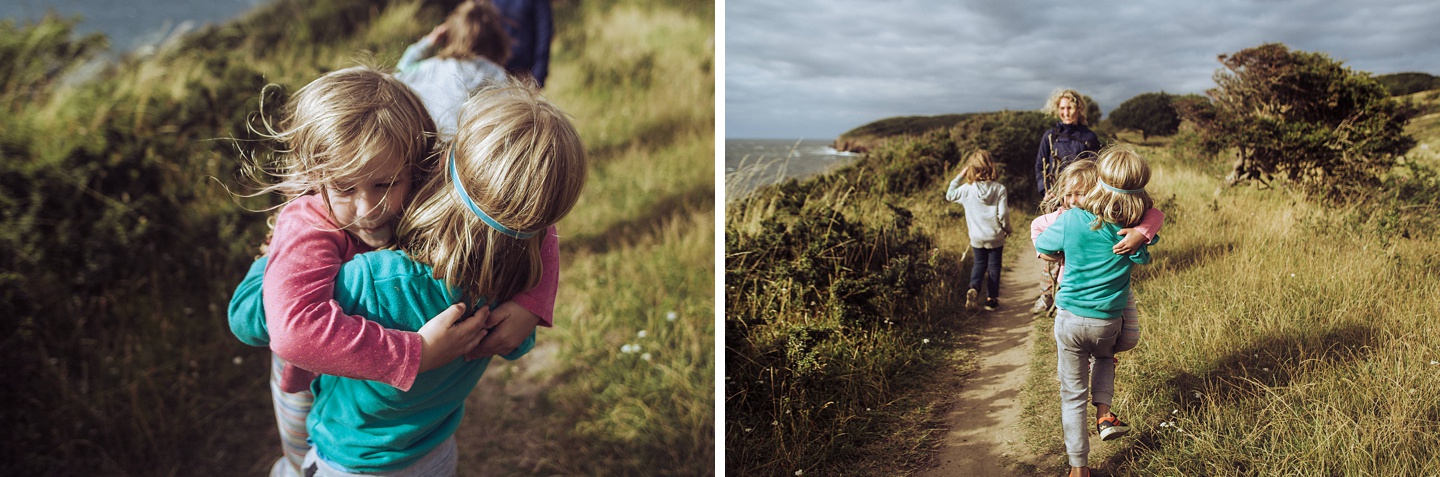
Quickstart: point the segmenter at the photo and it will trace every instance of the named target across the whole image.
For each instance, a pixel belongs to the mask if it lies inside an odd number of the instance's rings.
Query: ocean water
[[[18,26],[39,20],[49,11],[64,17],[83,16],[82,21],[76,25],[74,34],[78,37],[95,32],[104,33],[109,39],[112,53],[122,53],[157,45],[170,37],[179,35],[208,23],[222,23],[264,3],[268,0],[141,0],[131,1],[99,0],[6,0],[0,3],[0,19],[12,20]]]
[[[827,172],[854,161],[860,154],[838,151],[831,147],[831,140],[797,139],[747,139],[727,138],[725,142],[725,189],[728,199],[742,195],[758,187],[778,182],[788,178],[803,178]]]

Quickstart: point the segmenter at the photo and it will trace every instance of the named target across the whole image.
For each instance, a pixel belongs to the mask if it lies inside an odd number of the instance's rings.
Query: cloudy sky
[[[1039,108],[1055,87],[1071,87],[1097,100],[1106,115],[1122,102],[1144,92],[1200,93],[1214,85],[1212,75],[1221,67],[1216,56],[1276,41],[1296,50],[1325,53],[1349,67],[1378,74],[1414,71],[1440,75],[1440,0],[1251,1],[1129,1],[1047,2],[1027,0],[727,0],[724,5],[725,25],[724,113],[726,138],[783,138],[832,139],[851,128],[886,117]]]

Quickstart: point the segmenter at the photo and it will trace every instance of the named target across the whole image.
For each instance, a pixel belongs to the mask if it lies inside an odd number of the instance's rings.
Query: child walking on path
[[[1097,186],[1097,166],[1094,160],[1084,159],[1072,163],[1057,179],[1055,189],[1060,199],[1059,208],[1050,213],[1036,217],[1031,224],[1031,235],[1032,241],[1057,220],[1064,211],[1077,207],[1083,198]],[[1127,255],[1136,252],[1140,247],[1153,243],[1163,225],[1164,213],[1153,207],[1146,211],[1141,220],[1133,229],[1128,228],[1118,231],[1124,237],[1112,249],[1115,254]],[[1128,351],[1138,345],[1140,332],[1138,312],[1132,287],[1129,293],[1126,306],[1122,312],[1123,320],[1122,333],[1116,345],[1116,352]],[[1058,281],[1063,275],[1064,257],[1061,262],[1044,261],[1056,268],[1054,280]]]
[[[1057,309],[1054,330],[1057,347],[1057,371],[1060,387],[1063,432],[1072,476],[1088,476],[1089,430],[1086,405],[1093,401],[1098,418],[1096,426],[1103,441],[1125,435],[1130,429],[1110,410],[1114,392],[1114,355],[1122,324],[1121,316],[1129,297],[1130,273],[1134,265],[1148,263],[1150,259],[1147,246],[1127,255],[1116,254],[1114,248],[1120,240],[1120,230],[1138,224],[1153,202],[1144,189],[1150,177],[1149,164],[1137,153],[1126,146],[1112,146],[1102,150],[1097,166],[1097,184],[1076,207],[1063,212],[1035,241],[1036,251],[1046,258],[1057,262],[1063,254],[1068,262],[1056,296]]]
[[[959,203],[964,206],[967,227],[974,258],[972,272],[966,299],[966,309],[974,309],[978,304],[978,295],[983,281],[986,287],[985,309],[994,310],[998,305],[1001,264],[1005,240],[1012,230],[1008,221],[1007,188],[998,182],[998,169],[990,153],[982,149],[974,152],[968,156],[966,165],[950,183],[946,195],[947,201]]]
[[[489,0],[467,0],[458,5],[441,24],[420,40],[407,48],[398,63],[396,77],[414,90],[430,113],[442,140],[449,140],[455,133],[461,107],[473,92],[489,83],[507,81],[507,74],[503,66],[511,56],[510,41],[503,28],[504,17]]]
[[[427,319],[460,303],[473,303],[478,312],[466,322],[495,322],[490,306],[543,282],[542,242],[555,242],[554,225],[574,207],[586,178],[586,161],[580,139],[565,115],[527,86],[512,86],[486,91],[467,103],[460,130],[438,172],[427,179],[396,231],[401,251],[383,250],[360,254],[337,268],[331,300],[346,312],[364,314],[394,332],[427,328],[442,318]],[[485,370],[489,359],[461,360],[451,357],[433,370],[418,374],[405,388],[329,374],[318,377],[310,387],[315,397],[307,428],[314,445],[304,458],[305,475],[325,476],[382,473],[389,475],[456,475],[456,445],[453,435],[464,415],[464,403]],[[238,327],[242,341],[263,341],[270,337],[258,334],[267,315],[255,304],[262,298],[255,288],[242,288],[231,303],[245,312],[230,318],[250,324]],[[534,347],[533,326],[519,345],[506,350],[504,358],[514,360]],[[245,282],[259,281],[261,273],[253,267]],[[271,281],[284,277],[265,276],[266,291]]]
[[[284,453],[272,468],[272,475],[296,475],[309,446],[306,419],[313,406],[311,383],[319,373],[372,380],[403,390],[410,389],[421,371],[435,369],[484,344],[487,333],[485,320],[463,320],[466,305],[458,303],[432,315],[426,326],[411,330],[390,330],[365,317],[346,312],[334,298],[334,281],[341,265],[358,254],[393,245],[396,223],[415,183],[427,175],[426,159],[432,157],[434,126],[419,99],[395,78],[365,66],[331,71],[295,93],[277,132],[266,123],[266,134],[287,145],[275,169],[252,171],[275,174],[275,182],[256,193],[278,192],[288,198],[277,217],[266,257],[250,268],[254,278],[242,282],[230,307],[230,330],[245,343],[273,349],[271,388]],[[494,319],[515,320],[515,324],[549,322],[558,280],[558,244],[546,246],[545,275],[536,289],[515,296]],[[510,350],[520,345],[526,334],[505,333],[506,343],[492,343],[491,349]],[[252,294],[258,300],[241,299]]]

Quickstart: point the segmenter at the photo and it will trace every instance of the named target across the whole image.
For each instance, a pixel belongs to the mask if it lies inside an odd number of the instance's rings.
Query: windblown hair
[[[1097,177],[1094,185],[1081,203],[1081,207],[1097,215],[1097,221],[1092,227],[1098,229],[1105,222],[1114,223],[1124,227],[1132,227],[1139,223],[1145,212],[1153,206],[1153,200],[1144,189],[1150,179],[1151,172],[1147,162],[1130,146],[1122,144],[1108,146],[1100,151],[1096,167]],[[1131,193],[1121,193],[1109,189],[1103,186],[1108,185],[1115,188],[1135,191]]]
[[[1054,210],[1065,205],[1065,197],[1074,191],[1086,195],[1097,186],[1098,168],[1095,160],[1089,159],[1080,159],[1071,163],[1060,175],[1056,181],[1055,193],[1047,195],[1046,199],[1049,203],[1045,204],[1048,210]]]
[[[415,169],[412,175],[418,182],[425,174],[423,163],[433,150],[436,127],[420,99],[406,86],[392,76],[367,66],[357,66],[327,73],[303,87],[287,102],[278,124],[273,124],[261,114],[261,129],[254,132],[282,144],[268,165],[248,160],[242,167],[242,173],[259,186],[251,196],[274,192],[286,197],[286,202],[307,194],[318,192],[333,181],[357,177],[371,158],[388,153],[402,154]]]
[[[984,149],[978,149],[967,156],[966,163],[966,180],[970,182],[989,181],[997,180],[999,176],[999,171],[991,153]]]
[[[1069,98],[1074,106],[1076,110],[1077,117],[1076,124],[1088,126],[1088,119],[1086,115],[1087,104],[1083,95],[1072,89],[1058,88],[1052,91],[1041,112],[1052,115],[1058,115],[1059,103],[1062,98]]]
[[[460,59],[465,60],[482,57],[502,66],[506,64],[510,56],[510,46],[511,40],[503,28],[504,17],[490,0],[466,0],[456,7],[443,23],[447,27],[443,46],[439,46],[435,57],[447,59]]]
[[[484,297],[497,303],[537,284],[541,273],[540,251],[543,240],[551,240],[546,229],[566,216],[577,202],[587,176],[587,161],[581,139],[565,113],[542,97],[532,82],[517,82],[494,85],[477,93],[464,105],[454,143],[443,149],[442,168],[423,186],[398,226],[399,244],[417,261],[434,266],[434,276],[474,298]],[[537,235],[527,239],[516,239],[487,225],[460,200],[459,191],[452,185],[449,161],[452,156],[460,182],[476,206],[508,229]]]

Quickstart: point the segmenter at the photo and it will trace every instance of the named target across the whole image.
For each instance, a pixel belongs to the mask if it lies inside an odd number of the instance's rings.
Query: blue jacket
[[[1050,182],[1056,179],[1066,166],[1077,159],[1084,152],[1098,152],[1101,146],[1098,136],[1086,126],[1078,124],[1067,124],[1058,121],[1055,126],[1046,131],[1042,137],[1035,164],[1037,190],[1042,198],[1050,186]]]
[[[504,26],[507,34],[512,39],[511,56],[504,68],[512,74],[519,74],[533,76],[539,86],[543,87],[547,76],[552,36],[554,31],[551,4],[550,0],[494,0],[494,4],[506,19]]]

